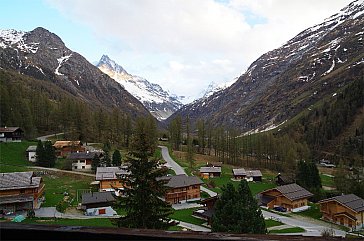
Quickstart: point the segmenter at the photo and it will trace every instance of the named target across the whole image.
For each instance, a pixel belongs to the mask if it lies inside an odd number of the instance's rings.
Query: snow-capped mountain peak
[[[112,70],[117,73],[122,74],[129,75],[122,67],[113,60],[108,57],[108,55],[103,55],[97,65],[100,66],[106,66],[108,69]]]
[[[151,83],[144,78],[137,76],[132,75],[127,73],[122,67],[113,60],[110,59],[107,55],[103,55],[99,62],[97,66],[101,71],[108,75],[119,83],[130,93],[143,103],[144,105],[151,113],[154,116],[159,120],[163,120],[167,118],[176,111],[183,105],[175,95],[171,94],[167,91],[163,90],[162,87],[157,84]]]

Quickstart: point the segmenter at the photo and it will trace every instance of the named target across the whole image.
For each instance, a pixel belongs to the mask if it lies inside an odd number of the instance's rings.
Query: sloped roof
[[[246,175],[249,177],[262,177],[262,174],[260,170],[248,170],[250,171],[246,171]]]
[[[161,178],[164,179],[169,179],[168,183],[165,185],[168,187],[174,188],[185,187],[195,185],[199,185],[204,183],[197,177],[195,176],[189,176],[182,174],[180,175],[165,177]]]
[[[276,187],[275,189],[279,191],[283,195],[289,199],[292,200],[296,200],[298,199],[311,197],[314,195],[302,187],[295,183],[292,184],[290,184]]]
[[[93,152],[72,152],[74,153],[70,153],[67,158],[68,159],[76,160],[81,159],[93,159],[97,153]]]
[[[246,175],[246,172],[244,168],[238,168],[240,169],[235,169],[231,170],[233,171],[233,175]]]
[[[200,169],[200,173],[221,173],[221,167],[201,167]]]
[[[30,146],[26,149],[26,152],[35,151],[36,151],[37,147],[37,146],[32,145]]]
[[[346,206],[356,212],[360,212],[364,211],[364,200],[354,194],[350,194],[346,195],[336,196],[334,197],[322,200],[318,203],[321,203],[331,201],[336,201],[345,206]]]
[[[22,131],[24,131],[19,127],[0,127],[0,132],[6,133],[5,132],[11,133],[14,132],[19,129]]]
[[[109,202],[113,202],[116,200],[114,196],[113,197],[112,192],[93,192],[91,193],[83,193],[82,196],[82,203],[83,205],[87,204],[91,204]]]
[[[114,180],[118,178],[117,175],[129,175],[129,173],[126,169],[126,166],[122,166],[120,167],[97,167],[96,176],[96,180]]]
[[[4,173],[0,173],[0,190],[23,189],[28,188],[35,188],[39,187],[41,181],[41,177],[33,177],[33,173],[32,171],[30,172],[18,172]]]
[[[78,141],[57,141],[52,145],[56,148],[61,148],[69,146],[74,146],[83,144],[80,142],[82,141],[76,140]]]

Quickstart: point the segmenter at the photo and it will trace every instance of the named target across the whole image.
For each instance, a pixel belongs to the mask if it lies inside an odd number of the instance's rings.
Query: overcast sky
[[[61,37],[68,47],[84,56],[91,62],[99,60],[102,54],[107,54],[127,70],[130,74],[142,76],[151,82],[160,84],[163,88],[177,95],[186,96],[190,100],[199,96],[204,89],[212,82],[217,83],[227,82],[242,74],[254,60],[264,53],[280,46],[305,29],[321,22],[347,5],[352,0],[187,0],[27,0],[2,0],[1,5],[3,9],[0,18],[0,28],[4,29],[11,28],[28,31],[38,26],[43,26]]]

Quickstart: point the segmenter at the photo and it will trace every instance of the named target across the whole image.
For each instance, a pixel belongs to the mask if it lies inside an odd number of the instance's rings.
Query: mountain
[[[126,90],[143,103],[145,107],[149,110],[151,114],[159,120],[165,120],[182,106],[182,104],[179,100],[177,96],[171,95],[166,91],[161,88],[158,84],[151,83],[142,77],[131,75],[128,73],[119,65],[114,61],[110,59],[107,55],[103,55],[99,62],[96,66],[103,72],[115,80],[123,86]]]
[[[107,110],[118,109],[125,113],[127,113],[134,119],[138,116],[145,116],[149,114],[146,108],[134,97],[129,93],[118,83],[89,62],[81,55],[67,48],[60,37],[43,28],[39,27],[29,32],[11,30],[0,30],[0,69],[6,70],[10,70],[42,80],[51,82],[74,96],[74,98],[81,100],[93,108],[101,108]]]
[[[364,25],[364,0],[359,0],[353,2],[323,22],[303,31],[280,47],[264,54],[252,63],[246,72],[238,78],[236,82],[226,89],[184,106],[166,121],[170,121],[178,115],[188,116],[193,123],[199,119],[208,120],[216,126],[228,126],[237,128],[242,132],[256,130],[272,129],[297,115],[326,97],[333,96],[344,87],[357,79],[364,78],[364,49],[363,45]]]

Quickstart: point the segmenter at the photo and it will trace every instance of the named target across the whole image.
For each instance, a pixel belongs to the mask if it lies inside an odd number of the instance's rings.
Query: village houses
[[[45,186],[41,177],[36,177],[33,172],[22,172],[0,173],[0,211],[4,213],[26,210],[36,209],[40,207],[43,197]]]
[[[337,196],[319,201],[320,206],[320,210],[323,215],[322,219],[329,221],[352,228],[353,229],[357,229],[364,228],[364,200],[361,198],[353,194]]]

